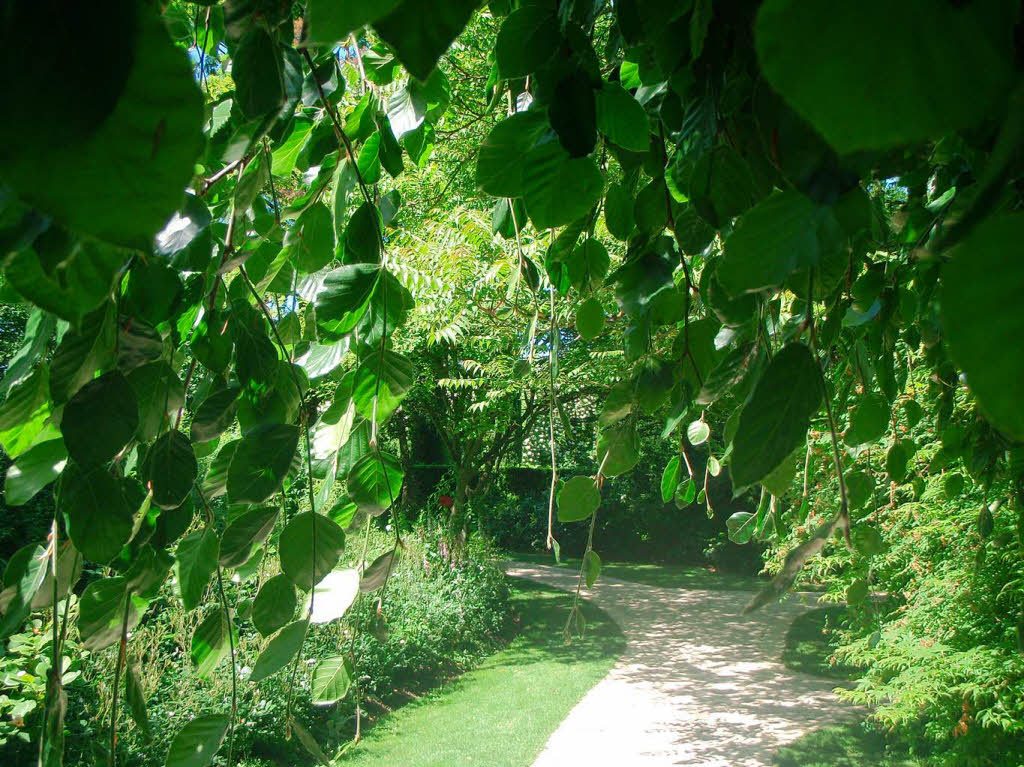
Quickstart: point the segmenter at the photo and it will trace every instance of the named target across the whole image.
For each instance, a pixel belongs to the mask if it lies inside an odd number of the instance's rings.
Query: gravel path
[[[590,690],[554,733],[532,767],[635,767],[681,765],[696,767],[768,767],[777,749],[815,729],[856,719],[857,709],[840,703],[832,692],[836,681],[790,672],[779,661],[787,628],[808,607],[796,596],[746,617],[741,614],[750,592],[668,589],[601,577],[593,589],[583,590],[586,598],[606,611],[621,627],[627,640],[626,650],[609,675]],[[576,572],[553,567],[511,562],[507,573],[568,591],[576,588]]]

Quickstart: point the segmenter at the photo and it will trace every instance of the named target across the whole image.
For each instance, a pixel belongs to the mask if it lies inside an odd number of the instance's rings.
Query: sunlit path
[[[745,592],[668,589],[604,578],[584,594],[618,621],[627,639],[627,649],[610,673],[583,698],[549,740],[533,767],[657,765],[691,765],[695,767],[760,767],[770,765],[777,749],[815,729],[856,718],[856,709],[840,703],[832,691],[835,681],[789,672],[779,661],[785,634],[795,617],[809,608],[796,596],[750,617],[741,614],[750,594]],[[575,573],[552,567],[512,563],[507,573],[568,590],[576,587]]]

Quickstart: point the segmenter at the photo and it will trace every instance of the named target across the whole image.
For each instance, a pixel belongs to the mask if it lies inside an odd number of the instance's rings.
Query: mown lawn
[[[601,610],[584,603],[587,626],[586,637],[567,646],[561,634],[572,599],[569,594],[540,585],[512,579],[512,598],[521,628],[507,647],[491,656],[482,665],[377,722],[362,741],[348,751],[341,763],[355,767],[450,767],[454,765],[486,765],[490,767],[529,767],[552,733],[586,692],[608,672],[626,644],[618,626]]]

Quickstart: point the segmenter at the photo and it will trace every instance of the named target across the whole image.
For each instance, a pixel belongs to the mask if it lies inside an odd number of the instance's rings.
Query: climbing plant
[[[824,3],[791,0],[560,2],[257,0],[187,2],[14,0],[2,12],[4,120],[0,126],[0,237],[3,243],[3,300],[31,308],[25,336],[0,381],[0,443],[13,462],[4,483],[8,505],[52,491],[56,508],[48,540],[30,543],[7,562],[0,599],[0,637],[14,633],[34,608],[55,613],[39,764],[61,764],[64,709],[60,652],[71,624],[87,649],[117,652],[107,745],[113,763],[122,708],[144,729],[147,710],[130,657],[131,633],[171,577],[186,609],[215,604],[195,631],[193,659],[204,674],[227,657],[235,686],[285,672],[293,698],[308,634],[343,618],[359,592],[383,590],[399,547],[352,570],[335,570],[349,531],[391,510],[403,483],[401,463],[382,443],[418,371],[394,341],[430,281],[411,279],[395,248],[431,207],[402,195],[402,174],[419,174],[487,126],[468,167],[515,267],[513,314],[522,317],[525,365],[549,365],[541,397],[552,434],[559,414],[558,344],[614,341],[621,350],[600,411],[593,475],[551,479],[559,523],[592,526],[580,579],[592,584],[601,569],[592,534],[604,480],[628,472],[638,461],[636,419],[659,417],[680,451],[665,458],[663,498],[710,508],[708,478],[727,474],[736,493],[760,492],[757,508],[729,519],[733,538],[751,541],[803,517],[811,472],[834,476],[838,493],[819,524],[792,552],[754,608],[784,592],[805,562],[857,523],[858,456],[872,445],[886,446],[888,480],[905,483],[914,446],[897,434],[893,412],[919,411],[942,428],[958,389],[970,392],[979,423],[948,455],[986,482],[1010,482],[1017,499],[992,513],[1021,513],[1024,376],[1024,314],[1015,302],[1024,291],[1019,7],[1003,0]],[[269,640],[245,683],[235,664],[235,609],[224,593],[225,572],[253,567],[271,541],[283,575],[264,582],[252,605],[253,621]],[[167,765],[204,767],[220,752],[233,764],[234,707],[188,721],[172,741]],[[325,705],[358,691],[357,657],[344,648],[312,669],[311,702]],[[486,111],[471,113],[461,98],[460,61],[484,62]],[[911,367],[927,369],[935,390],[921,399],[906,386]],[[315,739],[291,717],[292,700],[282,722],[320,759]],[[811,463],[808,432],[826,436],[829,460]],[[281,492],[301,488],[301,507],[282,516]],[[101,574],[78,588],[86,561]],[[710,452],[700,477],[691,452]],[[281,608],[307,598],[299,618]],[[575,328],[560,327],[559,313],[571,311]],[[474,40],[458,38],[472,21]]]

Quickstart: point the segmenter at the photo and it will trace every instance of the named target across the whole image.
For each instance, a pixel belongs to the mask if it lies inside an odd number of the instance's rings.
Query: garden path
[[[582,595],[606,611],[621,626],[628,645],[610,674],[590,690],[553,734],[532,767],[562,767],[579,764],[588,767],[768,767],[777,749],[816,729],[857,719],[859,710],[841,703],[833,693],[836,681],[788,671],[779,660],[788,627],[798,615],[810,609],[807,598],[794,595],[747,617],[741,614],[751,592],[662,588],[603,577]],[[508,575],[534,580],[564,590],[575,590],[577,573],[561,568],[510,562]]]

